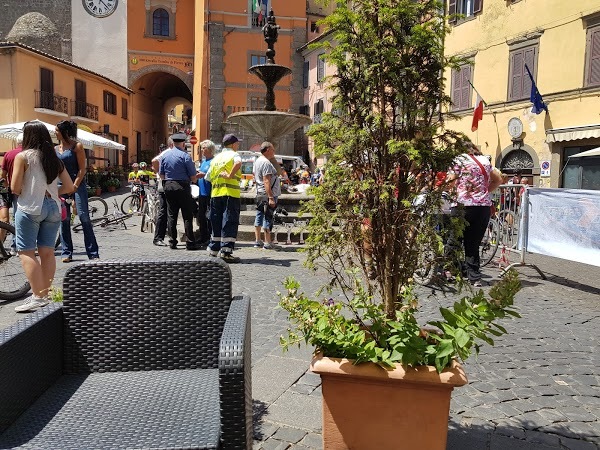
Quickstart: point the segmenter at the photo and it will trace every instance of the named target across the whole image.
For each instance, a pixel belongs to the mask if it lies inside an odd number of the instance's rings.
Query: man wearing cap
[[[212,159],[207,176],[208,181],[212,182],[210,213],[210,217],[212,228],[212,233],[209,245],[209,256],[216,256],[220,253],[221,258],[228,263],[239,263],[239,258],[233,255],[239,225],[240,207],[240,181],[241,177],[240,170],[242,162],[241,158],[237,153],[240,141],[234,134],[226,134],[223,139],[223,151]]]
[[[153,244],[157,246],[165,246],[164,239],[166,235],[167,225],[167,218],[168,214],[167,209],[167,203],[162,180],[159,174],[160,162],[165,153],[174,147],[174,142],[170,137],[167,141],[167,147],[163,144],[160,145],[161,152],[151,160],[152,168],[156,174],[157,190],[159,201],[159,206],[156,218],[156,226],[153,240]]]
[[[180,209],[182,214],[187,241],[185,246],[189,250],[196,250],[200,248],[196,243],[193,230],[193,221],[194,203],[191,193],[191,183],[204,176],[204,173],[197,173],[193,162],[185,148],[185,144],[187,137],[184,133],[178,133],[171,136],[175,146],[165,152],[159,162],[159,174],[163,180],[163,186],[167,203],[167,226],[170,236],[170,249],[177,249],[177,222]]]

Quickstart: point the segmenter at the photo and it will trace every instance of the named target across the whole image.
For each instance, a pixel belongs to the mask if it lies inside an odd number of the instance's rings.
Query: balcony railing
[[[56,111],[61,113],[68,114],[68,98],[53,94],[54,93],[49,92],[39,91],[35,91],[35,108],[42,108]]]
[[[320,114],[315,114],[313,117],[313,122],[314,124],[318,124],[322,123],[322,115]]]
[[[86,118],[91,120],[98,121],[98,106],[81,101],[71,100],[71,115]]]

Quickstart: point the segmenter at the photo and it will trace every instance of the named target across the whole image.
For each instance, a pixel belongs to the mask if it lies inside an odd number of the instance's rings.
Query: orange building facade
[[[101,75],[21,44],[7,43],[0,43],[0,121],[0,125],[37,119],[54,125],[63,120],[73,120],[80,126],[100,135],[127,145],[132,130],[131,117],[131,91]],[[112,149],[91,149],[88,153],[90,164],[103,166],[108,164],[115,165],[129,164],[129,153]],[[12,148],[15,143],[5,139],[0,139],[0,155]]]

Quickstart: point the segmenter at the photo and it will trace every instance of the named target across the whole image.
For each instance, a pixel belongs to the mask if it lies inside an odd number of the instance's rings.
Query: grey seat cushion
[[[175,370],[97,373],[64,376],[38,399],[15,423],[0,436],[0,448],[54,449],[95,449],[183,448],[214,449],[219,448],[220,430],[218,369],[195,369],[191,370]]]

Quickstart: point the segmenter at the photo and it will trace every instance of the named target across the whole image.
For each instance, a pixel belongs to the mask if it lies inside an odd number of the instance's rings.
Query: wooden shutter
[[[309,75],[310,65],[309,61],[305,61],[303,65],[303,88],[308,88],[309,84]]]
[[[457,10],[456,11],[457,5],[457,0],[449,0],[448,14],[451,15],[452,15],[456,14]]]
[[[509,90],[509,100],[521,98],[522,87],[523,81],[523,50],[518,50],[510,53],[510,67]]]
[[[588,50],[589,58],[588,62],[587,85],[595,85],[600,84],[600,27],[596,27],[595,29],[589,31],[589,45]]]
[[[469,82],[471,81],[471,66],[467,65],[461,68],[461,109],[465,109],[471,107],[471,90]]]
[[[474,0],[474,2],[473,13],[476,14],[482,11],[483,1],[484,0]]]
[[[40,91],[54,95],[53,82],[53,73],[50,69],[40,68]]]
[[[525,63],[530,71],[533,77],[535,77],[535,61],[536,47],[532,47],[524,49],[524,59],[522,75],[523,79],[522,87],[521,98],[529,98],[531,91],[532,84],[529,76],[525,67]]]
[[[462,79],[461,74],[461,70],[452,70],[452,76],[451,80],[452,86],[451,98],[452,102],[452,109],[457,110],[461,108],[460,101],[461,103],[461,83]]]
[[[85,103],[86,101],[86,84],[84,81],[80,80],[75,80],[75,98],[77,102],[81,102]]]

